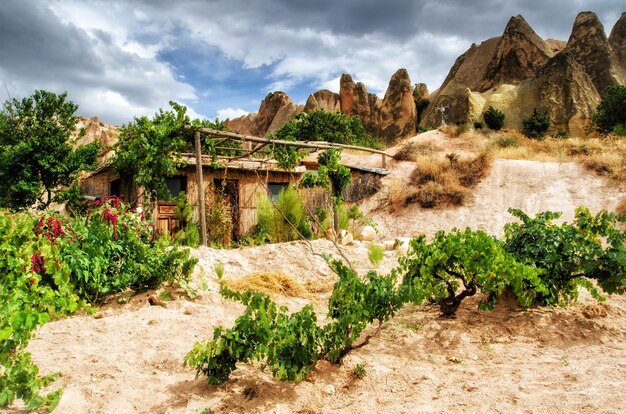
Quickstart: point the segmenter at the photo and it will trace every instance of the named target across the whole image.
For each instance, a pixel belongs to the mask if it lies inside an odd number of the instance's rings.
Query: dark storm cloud
[[[152,112],[156,105],[166,104],[168,99],[176,98],[176,91],[183,91],[179,95],[193,97],[193,87],[175,81],[167,66],[141,58],[135,54],[124,51],[114,42],[111,34],[103,30],[95,29],[87,32],[71,22],[62,22],[47,1],[3,1],[0,10],[0,85],[0,98],[5,99],[11,96],[28,96],[36,89],[46,89],[58,93],[68,90],[68,97],[80,106],[79,113],[90,116],[99,115],[108,122],[120,123],[128,121],[135,115]]]
[[[223,108],[255,110],[268,91],[282,89],[300,100],[321,87],[337,90],[340,73],[349,73],[373,92],[383,94],[392,74],[400,67],[407,68],[413,82],[426,82],[431,92],[440,85],[456,58],[472,45],[501,34],[511,16],[521,15],[541,37],[567,40],[577,13],[588,10],[596,12],[605,26],[607,34],[624,8],[623,0],[479,0],[263,0],[135,0],[50,0],[2,0],[0,11],[0,80],[13,93],[30,94],[35,87],[60,91],[67,90],[83,108],[118,122],[140,114],[150,113],[174,99],[190,104],[211,117]],[[233,97],[239,97],[242,103],[238,106]]]
[[[0,11],[0,38],[3,44],[0,48],[0,68],[10,74],[18,75],[22,78],[33,80],[39,79],[43,76],[50,78],[71,77],[81,78],[83,73],[87,72],[97,75],[100,71],[97,57],[93,54],[91,41],[87,38],[86,33],[72,25],[62,25],[48,7],[35,7],[29,2],[18,2],[8,1],[1,4]]]

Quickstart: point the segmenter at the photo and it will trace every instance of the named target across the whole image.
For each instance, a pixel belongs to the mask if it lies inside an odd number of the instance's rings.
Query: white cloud
[[[249,112],[239,108],[236,109],[232,108],[225,108],[217,111],[217,115],[220,120],[233,119],[242,116],[247,115]]]

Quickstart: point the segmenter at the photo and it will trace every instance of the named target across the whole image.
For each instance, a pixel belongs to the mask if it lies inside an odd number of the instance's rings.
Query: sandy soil
[[[43,373],[59,372],[62,378],[54,384],[66,390],[55,413],[195,413],[205,408],[224,413],[359,413],[363,412],[424,413],[462,412],[595,413],[618,413],[626,410],[623,394],[626,384],[626,297],[615,297],[599,304],[583,294],[579,303],[567,309],[536,309],[523,312],[505,303],[492,312],[476,312],[477,298],[463,303],[456,319],[441,319],[433,307],[406,307],[366,346],[349,353],[342,366],[320,362],[316,370],[300,383],[280,383],[256,366],[241,365],[226,384],[211,388],[202,378],[195,379],[194,369],[182,367],[182,359],[196,341],[210,338],[214,325],[231,325],[243,308],[218,296],[218,281],[213,269],[218,262],[224,265],[226,279],[239,278],[253,272],[284,272],[304,284],[327,284],[334,279],[320,253],[338,254],[330,241],[322,240],[222,251],[202,248],[195,251],[201,262],[194,277],[198,285],[204,279],[209,287],[193,302],[176,292],[166,307],[148,305],[147,297],[155,292],[140,294],[123,305],[114,302],[102,308],[96,316],[78,316],[48,323],[37,331],[28,348]],[[613,207],[624,192],[607,186],[578,165],[496,160],[490,175],[477,187],[474,200],[463,208],[438,210],[403,209],[391,215],[381,205],[385,193],[363,204],[378,224],[381,239],[425,233],[430,234],[439,229],[470,226],[498,234],[509,217],[505,210],[511,205],[533,212],[549,209],[563,211],[569,220],[575,207],[583,203],[594,210]],[[277,301],[295,311],[308,302],[324,315],[329,292],[297,298],[276,297]],[[344,252],[361,273],[371,268],[365,245],[347,247]],[[406,163],[394,163],[385,182],[404,177],[412,167]],[[397,251],[388,251],[380,270],[387,271],[397,260]],[[356,363],[366,364],[367,375],[359,381],[351,374]]]

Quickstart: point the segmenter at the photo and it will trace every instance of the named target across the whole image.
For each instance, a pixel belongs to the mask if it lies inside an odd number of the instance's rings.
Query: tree
[[[381,141],[367,134],[363,126],[361,119],[355,116],[348,116],[340,112],[330,112],[319,110],[308,113],[299,113],[291,120],[280,129],[276,131],[272,134],[275,139],[294,141],[323,141],[341,144],[363,146],[378,149],[382,147]]]
[[[523,126],[522,130],[523,134],[530,138],[539,139],[543,138],[549,127],[550,127],[551,121],[550,117],[546,114],[542,115],[534,107],[533,113],[527,118],[522,120],[522,124]]]
[[[607,88],[605,96],[602,100],[592,117],[592,121],[596,129],[600,132],[606,134],[612,131],[617,127],[622,126],[623,129],[626,124],[626,86],[620,85],[615,85]]]
[[[66,101],[67,93],[59,95],[43,90],[38,90],[30,97],[5,101],[0,116],[0,207],[7,207],[13,209],[23,209],[37,202],[40,209],[48,208],[52,201],[63,201],[63,190],[75,186],[79,173],[95,168],[99,146],[96,142],[86,145],[76,146],[76,140],[82,136],[82,131],[75,137],[75,127],[78,119],[74,114],[78,107],[72,101]]]
[[[501,111],[490,106],[487,110],[483,112],[482,116],[484,120],[486,125],[491,129],[497,131],[501,129],[504,124],[505,114]]]
[[[168,199],[171,195],[167,185],[167,177],[174,176],[182,165],[180,152],[193,152],[193,132],[183,129],[183,125],[191,125],[197,127],[207,127],[219,130],[225,129],[224,123],[217,120],[213,122],[206,120],[191,120],[186,113],[187,108],[171,100],[169,103],[173,110],[165,110],[161,109],[150,119],[144,116],[135,119],[129,124],[122,126],[115,156],[112,161],[113,168],[125,179],[134,180],[135,184],[144,188],[149,199],[154,200],[160,197]],[[203,153],[210,153],[213,157],[217,155],[212,138],[207,138],[203,144]],[[220,144],[226,147],[228,142]]]

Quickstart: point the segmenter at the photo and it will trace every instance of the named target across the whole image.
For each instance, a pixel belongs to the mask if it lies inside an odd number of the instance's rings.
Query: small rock
[[[386,251],[392,251],[396,249],[396,241],[394,240],[385,240],[383,243],[384,247]]]
[[[334,386],[330,384],[328,385],[326,385],[322,390],[322,392],[328,395],[330,395],[335,394],[336,390]]]
[[[366,241],[373,241],[376,237],[376,230],[371,226],[364,226],[359,236],[359,240]]]
[[[341,239],[340,237],[341,242],[339,242],[343,245],[347,245],[351,244],[354,240],[354,238],[352,234],[351,233],[344,230],[342,230],[341,235]]]

